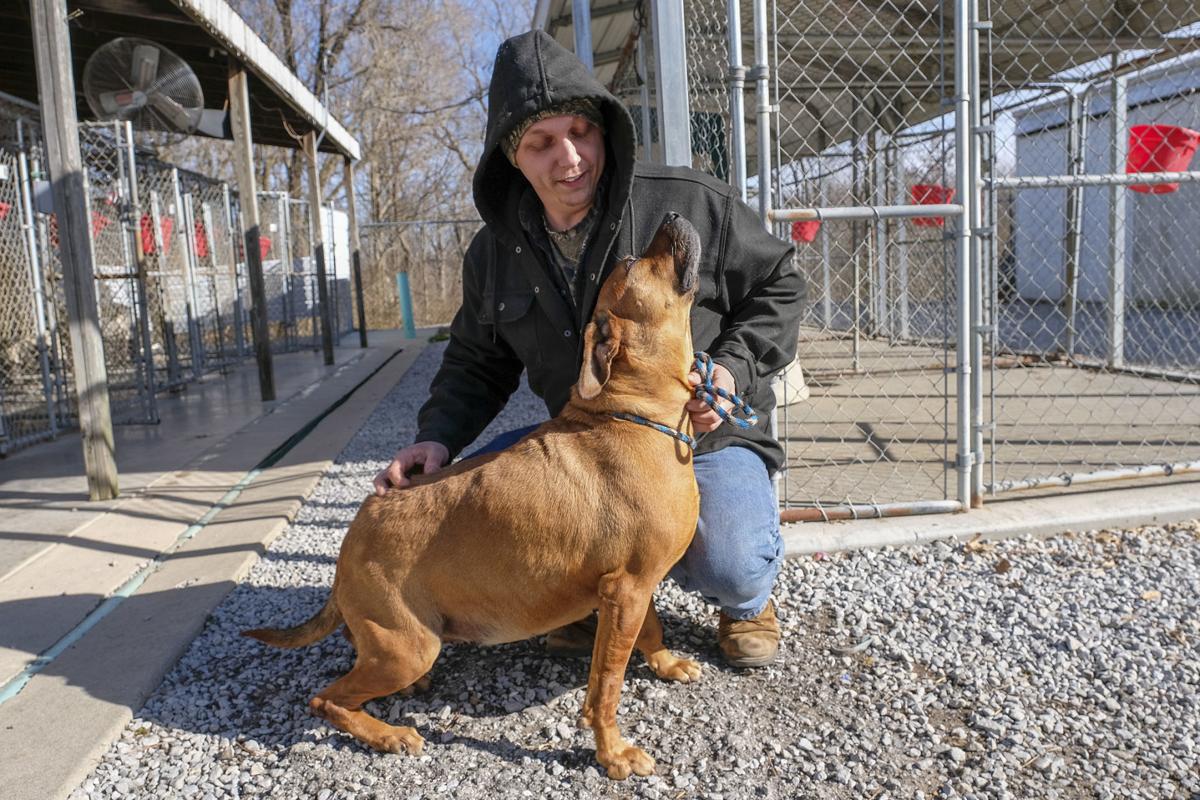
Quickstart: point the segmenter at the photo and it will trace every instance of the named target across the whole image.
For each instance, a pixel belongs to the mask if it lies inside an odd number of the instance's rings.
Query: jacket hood
[[[611,210],[619,209],[627,200],[632,182],[636,141],[632,118],[623,105],[599,83],[578,58],[542,30],[534,30],[506,40],[498,49],[489,89],[489,107],[484,149],[473,179],[474,202],[483,220],[497,233],[509,233],[520,229],[516,214],[521,193],[528,184],[518,169],[509,162],[501,146],[505,137],[527,117],[569,99],[590,98],[598,105],[604,118],[606,146],[606,171],[611,170],[608,202]]]

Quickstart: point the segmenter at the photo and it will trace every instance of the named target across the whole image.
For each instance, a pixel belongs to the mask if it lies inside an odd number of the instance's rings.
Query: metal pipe
[[[1115,187],[1139,184],[1187,183],[1200,181],[1200,170],[1186,172],[1122,173],[1075,175],[1010,177],[998,177],[989,181],[990,185],[997,188],[1042,188],[1079,186],[1086,187]]]
[[[647,62],[645,48],[645,28],[638,35],[636,47],[637,68],[641,84],[639,89],[641,108],[640,116],[642,125],[642,158],[649,162],[654,162],[653,134],[650,110],[649,83],[647,79]]]
[[[908,340],[910,333],[909,281],[908,245],[905,226],[902,217],[897,217],[898,222],[893,229],[894,235],[893,245],[896,253],[897,316],[894,334],[899,340]],[[905,186],[903,157],[894,145],[891,151],[891,162],[892,198],[897,199],[903,196]]]
[[[771,221],[847,220],[865,220],[938,216],[943,217],[957,217],[963,214],[964,206],[960,204],[901,205],[884,206],[860,206],[775,209],[768,212]]]
[[[951,500],[874,504],[843,504],[826,507],[822,506],[784,509],[780,514],[780,523],[811,522],[822,522],[922,515],[960,512],[964,510],[963,503]]]
[[[124,175],[128,183],[130,222],[128,233],[128,242],[133,254],[135,270],[133,282],[138,318],[138,334],[141,338],[142,362],[144,373],[144,389],[146,422],[158,423],[154,357],[149,319],[149,309],[147,283],[146,257],[141,246],[141,220],[142,214],[137,176],[137,165],[133,139],[132,122],[125,121],[121,123],[124,133],[124,157],[129,163]]]
[[[771,222],[770,173],[771,168],[770,151],[770,120],[771,108],[769,92],[769,67],[767,61],[767,35],[766,0],[754,0],[753,13],[755,35],[754,54],[755,64],[748,76],[755,81],[756,91],[756,122],[758,145],[758,202],[760,217],[769,231]]]
[[[197,318],[198,309],[194,281],[193,256],[193,244],[191,240],[191,216],[183,201],[178,176],[178,168],[171,168],[172,187],[177,224],[174,231],[182,245],[184,253],[183,263],[185,286],[185,301],[191,362],[193,375],[197,380],[201,377],[204,353]]]
[[[691,167],[692,162],[688,83],[686,63],[685,22],[683,0],[648,0],[652,11],[652,24],[654,36],[658,111],[658,124],[664,165]]]
[[[593,70],[593,60],[591,26],[590,0],[572,0],[572,14],[571,21],[574,37],[574,52],[578,59],[586,66],[589,71]]]
[[[229,226],[230,236],[230,256],[234,287],[234,327],[236,352],[239,358],[245,358],[244,307],[240,277],[238,271],[237,248],[234,232],[241,230],[241,226],[235,218],[232,211],[231,192],[227,183],[222,183],[223,195],[224,218]]]
[[[957,387],[956,441],[957,497],[963,508],[969,508],[971,501],[971,466],[972,462],[971,437],[971,333],[970,329],[971,253],[973,234],[971,227],[973,196],[970,167],[973,134],[970,129],[971,77],[969,38],[971,31],[970,0],[954,0],[954,63],[955,89],[954,106],[955,134],[954,138],[956,183],[963,208],[956,235],[957,313],[956,360]]]
[[[881,218],[875,218],[873,225],[873,253],[874,267],[873,271],[874,305],[873,332],[877,335],[886,335],[890,328],[889,309],[889,280],[887,256],[887,223]],[[886,193],[886,146],[881,147],[882,131],[876,126],[869,135],[868,144],[870,148],[869,171],[871,196],[875,205],[885,205],[889,202]]]
[[[1171,464],[1149,465],[1101,470],[1091,472],[1074,474],[1066,473],[1059,475],[1013,481],[1001,481],[987,486],[988,490],[993,493],[1010,492],[1058,486],[1063,487],[1126,479],[1153,477],[1163,477],[1200,472],[1200,460]]]
[[[822,277],[823,285],[823,299],[822,303],[824,324],[826,329],[832,329],[833,325],[832,292],[831,251],[831,238],[827,226],[821,225],[818,234],[821,238]],[[827,192],[826,185],[823,179],[818,179],[818,201],[823,207],[827,200]]]
[[[972,425],[971,430],[971,508],[981,507],[983,503],[983,390],[981,366],[983,362],[983,287],[982,216],[980,142],[982,115],[980,103],[980,86],[978,0],[969,0],[969,85],[970,149],[968,165],[968,181],[964,190],[970,193],[968,214],[960,221],[971,230],[970,249],[970,341],[971,349],[970,362],[973,367],[970,380]]]
[[[746,173],[744,91],[746,71],[742,62],[742,47],[740,21],[740,0],[727,0],[727,18],[729,61],[730,102],[732,161],[732,185],[739,190],[743,202],[747,199]]]
[[[1115,185],[1110,187],[1110,255],[1108,336],[1110,345],[1108,362],[1111,367],[1123,366],[1124,359],[1125,266],[1126,262],[1126,191]],[[1110,128],[1110,174],[1125,169],[1128,144],[1126,129],[1127,106],[1126,101],[1126,75],[1115,75],[1111,83]],[[1119,68],[1119,54],[1114,53],[1112,57],[1113,71]]]
[[[1079,273],[1082,251],[1083,186],[1075,183],[1068,191],[1066,211],[1067,225],[1065,248],[1066,263],[1065,276],[1066,295],[1065,300],[1066,332],[1065,352],[1069,358],[1076,350],[1076,321],[1078,301]],[[1084,171],[1084,158],[1083,151],[1087,121],[1085,96],[1073,91],[1069,96],[1069,118],[1067,148],[1068,175],[1081,175]]]

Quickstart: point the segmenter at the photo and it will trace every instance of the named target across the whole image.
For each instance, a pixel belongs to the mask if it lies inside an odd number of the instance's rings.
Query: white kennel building
[[[1167,308],[1200,307],[1200,182],[1182,182],[1174,193],[1146,194],[1119,187],[1125,202],[1125,302]],[[1098,86],[1075,85],[1078,102],[1073,104],[1063,92],[1056,92],[1054,99],[1014,113],[1016,140],[1015,174],[1019,177],[1070,174],[1072,114],[1081,132],[1082,174],[1102,174],[1110,172],[1111,144],[1110,112],[1112,101],[1107,80]],[[1070,250],[1070,187],[1024,188],[1013,197],[1013,229],[1016,295],[1023,301],[1059,303],[1065,298]],[[1200,131],[1200,58],[1189,56],[1130,75],[1126,89],[1128,126],[1140,124],[1168,124]],[[1111,242],[1112,193],[1109,186],[1089,186],[1081,189],[1077,300],[1081,303],[1107,303],[1113,250]],[[1197,155],[1189,169],[1196,170]]]

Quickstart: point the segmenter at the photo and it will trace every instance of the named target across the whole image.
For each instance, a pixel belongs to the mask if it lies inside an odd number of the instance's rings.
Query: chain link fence
[[[0,454],[56,435],[61,430],[74,424],[75,412],[69,386],[66,338],[65,313],[52,260],[44,255],[49,252],[49,227],[45,216],[35,213],[31,179],[40,176],[44,159],[39,126],[23,116],[28,109],[0,107],[0,346]]]
[[[805,380],[779,381],[779,435],[789,453],[780,502],[824,511],[835,507],[876,517],[888,503],[907,513],[957,498],[955,475],[970,470],[973,496],[1123,477],[1176,474],[1200,468],[1200,180],[1188,159],[1200,140],[1200,7],[1182,2],[1117,5],[1084,2],[1039,8],[1013,2],[902,3],[861,0],[778,0],[757,4],[766,24],[769,121],[769,201],[775,234],[793,241],[808,288],[799,347]],[[757,161],[758,123],[752,110],[742,131],[732,130],[733,76],[746,74],[744,107],[756,108],[754,55],[729,63],[729,3],[691,0],[684,4],[693,165],[732,182],[738,172],[721,157],[745,146],[751,166]],[[966,220],[956,154],[984,192]],[[745,53],[752,53],[755,3],[741,2],[739,21]],[[962,91],[966,136],[956,144],[955,94]],[[960,257],[969,263],[970,292],[960,292]],[[923,205],[939,205],[956,213],[921,215]],[[752,176],[745,187],[753,203],[761,187]],[[965,361],[975,375],[956,375]],[[956,35],[960,15],[970,23]]]
[[[1200,466],[1200,225],[1200,171],[1190,154],[1200,142],[1200,61],[1195,50],[1200,10],[1195,4],[1170,2],[1121,7],[1083,6],[1074,13],[1039,16],[1002,4],[993,11],[993,29],[983,43],[985,90],[992,98],[987,121],[992,131],[989,190],[984,200],[994,219],[997,238],[986,262],[990,360],[985,405],[992,422],[984,487],[989,493],[1086,483],[1099,479],[1168,474]],[[1055,43],[1036,56],[1027,50],[1031,38]],[[1146,172],[1183,172],[1169,183]]]
[[[157,423],[157,394],[225,369],[251,355],[250,309],[237,194],[225,183],[165,163],[135,146],[130,127],[119,123],[81,123],[80,131],[95,282],[113,420],[118,423]],[[51,437],[77,424],[57,229],[35,109],[0,103],[0,454]],[[273,350],[280,353],[320,347],[316,268],[307,202],[267,193],[263,195],[263,253]],[[352,329],[348,226],[344,212],[323,208],[325,252],[335,338]]]

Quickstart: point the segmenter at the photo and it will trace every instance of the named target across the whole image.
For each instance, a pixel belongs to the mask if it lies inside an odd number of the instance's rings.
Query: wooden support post
[[[311,131],[303,136],[303,147],[307,158],[308,170],[309,209],[312,222],[313,236],[312,247],[317,269],[319,313],[324,364],[331,366],[334,362],[334,351],[324,247],[324,231],[321,221],[320,213],[322,198],[319,163],[317,151],[316,133]]]
[[[30,7],[42,120],[56,215],[78,408],[89,497],[93,500],[107,500],[118,496],[119,490],[103,343],[99,324],[85,182],[78,136],[76,98],[65,3],[61,0],[31,0]]]
[[[250,285],[251,301],[250,315],[253,341],[258,368],[261,400],[265,402],[276,400],[268,321],[268,308],[265,293],[260,245],[260,225],[257,189],[254,170],[249,110],[248,78],[240,64],[231,59],[229,63],[228,91],[230,103],[231,126],[235,143],[235,166],[243,231],[244,257]]]
[[[357,310],[360,348],[368,347],[363,284],[362,279],[360,251],[360,240],[356,208],[354,162],[346,157],[344,181],[347,193],[353,288]]]

